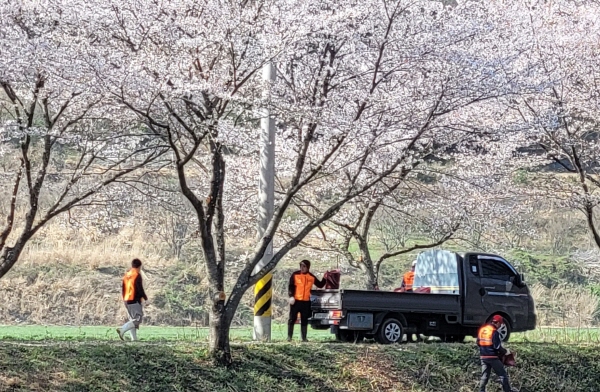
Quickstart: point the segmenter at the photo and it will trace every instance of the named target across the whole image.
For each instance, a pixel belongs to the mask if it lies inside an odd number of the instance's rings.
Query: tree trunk
[[[209,327],[210,331],[209,342],[209,353],[215,362],[221,365],[229,366],[232,362],[232,359],[229,340],[230,324],[230,319],[223,300],[217,300],[214,304],[209,315]]]
[[[367,273],[366,276],[366,290],[371,290],[371,291],[375,290],[379,290],[378,282],[376,277],[372,274],[371,273]]]
[[[361,268],[364,274],[365,280],[365,289],[368,290],[379,290],[377,277],[374,272],[371,266],[373,264],[362,263]]]
[[[362,262],[360,264],[361,270],[363,271],[365,278],[365,290],[379,290],[378,283],[378,278],[375,272],[373,261],[368,247],[368,243],[365,236],[357,237],[357,242],[359,243],[359,247],[361,252],[361,258]]]
[[[15,265],[19,258],[27,240],[20,239],[15,245],[14,247],[5,246],[1,249],[0,258],[0,279],[9,272],[11,268]]]

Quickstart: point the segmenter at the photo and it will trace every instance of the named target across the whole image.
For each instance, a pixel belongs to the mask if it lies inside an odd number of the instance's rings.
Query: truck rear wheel
[[[401,343],[403,336],[403,328],[401,322],[394,318],[388,318],[382,323],[376,336],[377,341],[382,344],[386,344]]]

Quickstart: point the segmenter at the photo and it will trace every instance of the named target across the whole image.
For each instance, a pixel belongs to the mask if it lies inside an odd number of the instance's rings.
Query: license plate
[[[315,319],[327,319],[328,317],[328,313],[315,313],[312,318]]]

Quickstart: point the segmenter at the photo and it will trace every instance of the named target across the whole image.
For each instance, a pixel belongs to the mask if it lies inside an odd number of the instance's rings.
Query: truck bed
[[[385,291],[347,290],[311,290],[311,306],[313,311],[342,309],[350,311],[386,311],[420,313],[442,313],[448,315],[460,316],[460,295],[445,294],[405,293]]]

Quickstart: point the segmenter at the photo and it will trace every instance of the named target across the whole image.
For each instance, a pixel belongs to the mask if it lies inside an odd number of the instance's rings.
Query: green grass
[[[600,344],[600,328],[589,327],[573,328],[539,327],[534,330],[521,333],[516,333],[511,336],[511,342],[537,342],[567,344]]]
[[[42,340],[79,341],[91,340],[98,341],[111,341],[119,339],[114,327],[100,326],[55,326],[22,325],[18,326],[0,326],[0,340],[17,340],[38,341]],[[207,342],[209,333],[208,328],[180,327],[167,327],[147,326],[141,325],[138,335],[141,341],[192,341]],[[252,327],[243,327],[231,329],[230,340],[236,342],[252,342]],[[272,341],[284,341],[287,336],[287,325],[273,323],[272,328]],[[309,328],[309,339],[319,341],[334,340],[333,335],[327,330],[314,330]],[[295,338],[299,336],[299,326],[295,326]]]
[[[470,337],[464,344],[448,344],[437,341],[383,346],[370,341],[360,344],[337,343],[329,332],[309,329],[309,343],[284,342],[286,325],[273,324],[273,342],[260,344],[251,341],[251,328],[233,328],[231,335],[234,364],[229,368],[218,367],[208,357],[207,328],[156,327],[142,326],[139,334],[141,342],[120,342],[113,327],[22,326],[0,326],[0,391],[83,391],[191,391],[326,392],[358,391],[469,392],[476,390],[480,369],[475,341]],[[596,360],[600,329],[552,328],[539,328],[534,331],[513,334],[507,346],[517,354],[517,367],[509,370],[513,384],[523,392],[574,391],[600,391],[600,362]],[[488,392],[500,392],[498,385],[490,384]]]
[[[0,391],[146,391],[150,392],[175,391],[257,391],[316,392],[367,391],[466,392],[475,390],[480,370],[476,348],[471,344],[426,343],[383,346],[372,343],[358,344],[341,344],[330,342],[256,344],[252,343],[233,343],[232,348],[235,363],[229,368],[216,366],[208,357],[206,344],[191,342],[80,342],[55,340],[47,342],[5,341],[0,347]],[[559,391],[564,392],[597,391],[600,384],[600,365],[597,360],[597,347],[590,345],[562,345],[546,343],[511,343],[510,348],[517,352],[517,367],[509,370],[513,384],[523,392]],[[492,382],[487,392],[499,392],[499,387]]]
[[[13,340],[36,341],[52,340],[57,341],[115,341],[119,339],[115,330],[116,326],[55,326],[21,325],[19,326],[0,326],[0,340],[9,341]],[[591,344],[600,344],[600,328],[586,327],[574,328],[538,327],[536,330],[511,334],[511,343],[530,343]],[[149,342],[160,341],[187,342],[192,341],[204,343],[208,342],[208,336],[209,332],[207,328],[142,326],[138,333],[139,340]],[[231,328],[230,341],[244,343],[253,341],[251,327]],[[336,339],[328,330],[317,330],[309,328],[308,334],[309,340],[319,342],[330,342]],[[284,342],[287,336],[287,326],[283,324],[272,323],[272,342]],[[295,326],[295,338],[299,339],[299,326]],[[467,337],[467,342],[474,342],[473,338]]]

